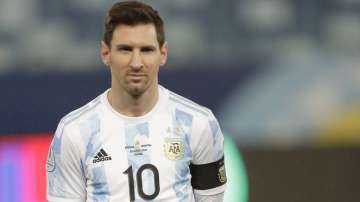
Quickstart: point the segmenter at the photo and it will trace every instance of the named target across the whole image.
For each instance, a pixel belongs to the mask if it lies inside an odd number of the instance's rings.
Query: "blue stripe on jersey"
[[[190,185],[190,181],[188,176],[190,171],[188,162],[192,159],[192,152],[190,142],[190,136],[193,120],[193,116],[187,113],[177,109],[175,111],[175,117],[173,120],[175,131],[179,131],[180,137],[184,139],[184,151],[185,151],[183,159],[177,161],[175,166],[176,170],[175,181],[176,182],[173,186],[174,191],[176,194],[177,199],[178,197],[179,202],[185,202],[189,200],[189,196],[187,190]]]
[[[149,137],[149,123],[147,122],[137,124],[125,124],[125,136],[126,146],[128,147],[127,151],[128,165],[132,167],[133,172],[135,176],[139,168],[143,165],[151,162],[149,155],[146,151],[141,154],[135,150],[143,148],[140,146],[145,143],[144,141],[146,140],[146,144]],[[143,185],[143,191],[146,193],[154,193],[155,189],[154,184],[154,177],[150,171],[144,170],[142,177]],[[140,197],[135,190],[135,202],[147,202]],[[134,185],[138,184],[135,177],[134,178]]]
[[[93,191],[91,195],[92,200],[95,201],[108,201],[110,196],[109,189],[106,176],[104,167],[101,166],[99,167],[92,168],[93,181],[94,182],[90,185],[93,186]]]
[[[209,120],[209,123],[212,134],[213,140],[213,146],[215,146],[216,145],[217,137],[216,137],[219,131],[219,129],[220,129],[218,124],[216,120]]]
[[[178,95],[171,93],[169,99],[174,102],[182,105],[192,110],[200,113],[206,116],[210,115],[209,114],[209,112],[206,108],[199,105],[185,98],[183,98]]]
[[[85,120],[83,121],[85,122],[80,123],[80,128],[79,126],[81,136],[83,140],[83,141],[86,145],[85,162],[91,161],[93,157],[96,153],[101,147],[102,146],[102,142],[101,141],[97,135],[100,131],[100,120],[99,115],[95,114],[94,116],[89,117],[89,119]]]
[[[83,162],[81,158],[80,162],[80,166],[83,180],[84,186],[84,187],[88,186],[86,184],[86,182],[85,167]]]
[[[61,151],[61,140],[62,134],[58,135],[55,135],[55,136],[52,143],[52,148],[54,153],[59,155]]]
[[[214,118],[210,120],[208,122],[211,129],[212,136],[213,140],[213,147],[215,151],[217,151],[215,158],[216,159],[220,159],[223,155],[223,142],[220,141],[221,135],[220,127],[216,119]]]
[[[80,132],[84,142],[87,143],[86,148],[85,158],[85,162],[91,161],[96,154],[100,149],[102,147],[103,143],[99,136],[100,128],[100,119],[98,114],[95,114],[80,124]],[[110,193],[105,172],[105,168],[102,166],[97,167],[93,168],[88,172],[91,172],[93,181],[91,182],[90,186],[92,186],[93,190],[90,196],[91,196],[92,200],[97,201],[105,201],[109,199]]]

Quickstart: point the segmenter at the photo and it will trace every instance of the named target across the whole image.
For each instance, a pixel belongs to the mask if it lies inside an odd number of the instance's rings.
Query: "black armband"
[[[215,162],[210,163],[206,164],[194,165],[196,164],[190,164],[190,172],[192,176],[191,183],[193,188],[199,190],[205,190],[215,188],[220,186],[226,183],[227,179],[226,180],[226,175],[224,161],[224,157],[221,158],[221,159]]]

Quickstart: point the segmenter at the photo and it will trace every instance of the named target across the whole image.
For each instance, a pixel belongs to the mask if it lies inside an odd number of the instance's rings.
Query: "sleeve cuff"
[[[199,195],[214,195],[219,194],[225,192],[226,188],[226,184],[224,184],[220,186],[215,188],[204,190],[200,190],[194,189],[194,193],[198,194]]]

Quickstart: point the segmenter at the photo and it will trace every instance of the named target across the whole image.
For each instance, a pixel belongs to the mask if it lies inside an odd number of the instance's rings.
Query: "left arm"
[[[224,160],[224,138],[217,120],[211,112],[206,122],[203,126],[201,133],[194,142],[195,143],[194,148],[193,159],[190,165],[190,170],[192,177],[191,183],[194,190],[194,194],[196,202],[208,201],[211,202],[222,202],[224,194],[226,187],[226,176]]]
[[[196,202],[223,202],[224,195],[224,191],[223,193],[221,193],[214,195],[202,195],[194,193],[195,199]]]

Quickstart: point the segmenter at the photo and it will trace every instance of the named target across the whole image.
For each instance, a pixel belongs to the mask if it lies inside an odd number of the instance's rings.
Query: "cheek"
[[[148,67],[147,70],[149,73],[149,74],[154,75],[156,75],[158,73],[159,69],[159,63],[155,62],[154,62],[150,64],[145,65]]]
[[[161,63],[161,58],[159,57],[144,57],[144,65],[148,66],[151,70],[148,71],[153,71],[157,72]]]
[[[150,73],[149,72],[150,78],[149,79],[153,81],[157,80],[159,71],[159,67],[157,66],[155,66],[151,68]]]
[[[131,55],[129,54],[122,54],[116,51],[117,50],[112,50],[109,55],[110,62],[115,65],[119,66],[123,66],[127,65],[130,61],[131,59]]]
[[[126,70],[125,66],[122,61],[121,61],[114,59],[112,61],[111,59],[110,66],[111,72],[116,75],[121,76]]]

